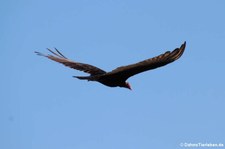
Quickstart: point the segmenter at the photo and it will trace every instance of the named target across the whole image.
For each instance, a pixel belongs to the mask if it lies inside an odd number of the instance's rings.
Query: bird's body
[[[131,89],[129,83],[125,81],[130,77],[139,73],[153,69],[163,66],[172,62],[180,58],[184,51],[185,50],[186,42],[183,43],[180,48],[177,48],[171,52],[169,51],[165,52],[165,53],[160,55],[131,65],[123,66],[117,68],[109,72],[107,72],[101,69],[91,65],[72,61],[68,59],[56,49],[55,48],[56,52],[52,51],[53,50],[47,49],[54,55],[45,55],[39,52],[34,52],[41,56],[44,56],[54,61],[64,64],[64,65],[74,69],[82,71],[90,74],[90,76],[73,76],[75,77],[82,80],[95,81],[99,82],[107,86],[112,87],[117,87],[117,86],[126,88]]]
[[[73,76],[79,79],[81,79],[91,81],[96,81],[110,87],[115,87],[120,86],[118,87],[123,87],[127,86],[127,82],[126,82],[122,80],[118,80],[117,78],[107,74],[108,73],[101,75],[89,76],[85,77]]]

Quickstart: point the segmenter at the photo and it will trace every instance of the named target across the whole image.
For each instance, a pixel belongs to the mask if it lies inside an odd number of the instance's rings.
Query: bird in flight
[[[184,51],[186,46],[186,42],[184,42],[180,47],[173,50],[172,52],[168,51],[163,54],[154,57],[137,63],[119,67],[109,72],[107,72],[99,68],[92,65],[73,61],[65,57],[60,51],[55,48],[55,51],[48,49],[52,54],[53,55],[46,55],[35,51],[36,54],[42,56],[46,57],[52,60],[60,63],[68,67],[90,74],[89,76],[74,76],[74,77],[82,80],[95,81],[99,82],[107,86],[112,87],[123,87],[131,90],[131,86],[130,85],[126,80],[130,77],[142,72],[154,69],[168,64],[173,62],[181,57]]]

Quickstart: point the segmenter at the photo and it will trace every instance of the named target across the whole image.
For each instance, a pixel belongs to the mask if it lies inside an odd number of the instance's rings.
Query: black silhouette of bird
[[[95,81],[99,82],[107,86],[112,87],[123,87],[128,89],[132,89],[131,88],[130,84],[125,81],[130,77],[142,72],[154,69],[168,64],[180,58],[182,55],[184,51],[186,46],[186,42],[184,42],[180,47],[173,50],[172,52],[168,51],[163,54],[157,56],[137,63],[119,67],[109,72],[107,72],[99,68],[89,64],[81,63],[73,61],[65,57],[60,51],[55,48],[55,52],[49,49],[48,50],[53,54],[51,55],[46,55],[35,51],[36,54],[42,56],[46,57],[52,60],[60,63],[71,68],[85,72],[91,74],[88,76],[74,76],[74,77],[82,80]]]

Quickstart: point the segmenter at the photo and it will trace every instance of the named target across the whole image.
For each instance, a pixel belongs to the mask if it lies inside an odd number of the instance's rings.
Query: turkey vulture
[[[99,82],[107,86],[112,87],[118,87],[116,86],[127,88],[131,90],[131,87],[128,82],[126,82],[127,79],[132,76],[142,72],[160,67],[168,64],[180,58],[184,51],[185,50],[186,42],[185,42],[179,47],[181,48],[177,48],[171,52],[169,51],[165,52],[165,53],[160,55],[131,65],[123,66],[117,68],[109,72],[107,72],[101,69],[91,65],[83,63],[76,62],[71,60],[67,58],[55,48],[55,52],[49,49],[48,50],[53,54],[51,55],[46,55],[39,52],[34,52],[38,55],[46,57],[52,60],[60,63],[71,68],[79,70],[90,74],[89,76],[74,76],[74,77],[82,80],[95,81]]]

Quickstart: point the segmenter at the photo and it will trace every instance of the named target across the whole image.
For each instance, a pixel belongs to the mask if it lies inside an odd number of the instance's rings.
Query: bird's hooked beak
[[[132,89],[129,83],[127,81],[126,83],[126,88],[127,88],[131,90],[132,90]]]

